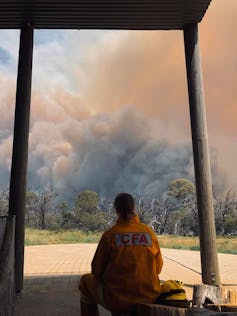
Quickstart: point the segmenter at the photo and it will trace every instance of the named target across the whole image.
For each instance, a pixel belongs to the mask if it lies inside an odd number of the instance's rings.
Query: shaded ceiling
[[[184,24],[200,22],[206,11],[211,0],[0,0],[0,29],[13,29],[20,28],[24,22],[31,22],[34,28],[39,29],[131,29],[144,30],[161,29],[165,30],[174,29],[182,29]]]

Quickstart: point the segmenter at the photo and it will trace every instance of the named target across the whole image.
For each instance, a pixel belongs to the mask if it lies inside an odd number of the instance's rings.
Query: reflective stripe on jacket
[[[98,246],[92,262],[92,273],[98,281],[103,284],[103,288],[105,304],[111,309],[121,308],[138,303],[154,303],[160,293],[160,283],[158,275],[161,271],[163,262],[158,241],[156,236],[152,230],[146,225],[140,222],[138,215],[133,215],[129,221],[125,221],[119,218],[116,224],[110,229],[103,234]]]

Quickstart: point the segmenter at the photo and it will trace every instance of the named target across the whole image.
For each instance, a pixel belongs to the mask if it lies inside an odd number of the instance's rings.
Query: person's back
[[[159,245],[155,234],[147,225],[140,223],[139,219],[135,212],[134,200],[132,196],[126,193],[121,193],[115,198],[114,205],[118,215],[118,221],[113,227],[105,232],[102,237],[98,246],[92,262],[92,274],[96,280],[100,289],[97,302],[103,305],[110,310],[128,310],[138,302],[149,303],[155,302],[160,293],[160,284],[158,276],[161,270],[163,263]],[[84,286],[81,285],[81,290],[83,294]]]
[[[128,307],[138,302],[151,303],[157,299],[160,291],[160,283],[158,278],[162,265],[162,261],[156,236],[149,227],[139,222],[138,215],[134,215],[127,221],[119,219],[117,224],[114,226],[103,235],[103,242],[108,245],[109,252],[109,262],[106,266],[102,277],[102,281],[104,285],[104,295],[106,299],[105,304],[112,310],[118,308]],[[92,272],[96,277],[100,277],[97,271],[100,269],[100,260],[105,258],[107,254],[103,253],[103,258],[98,254],[94,259],[92,263]]]

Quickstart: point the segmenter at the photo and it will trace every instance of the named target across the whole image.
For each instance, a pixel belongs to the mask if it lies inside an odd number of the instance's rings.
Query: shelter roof
[[[212,0],[0,0],[0,28],[5,29],[10,29],[21,28],[22,24],[27,21],[32,23],[34,28],[39,29],[131,29],[144,30],[161,29],[165,30],[174,29],[182,29],[184,24],[191,23],[196,23],[201,21],[211,1]]]

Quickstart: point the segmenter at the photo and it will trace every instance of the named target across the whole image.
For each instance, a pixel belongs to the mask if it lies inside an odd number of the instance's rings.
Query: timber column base
[[[237,306],[237,291],[223,286],[224,285],[207,285],[204,284],[200,285],[194,285],[193,294],[193,306],[200,308],[204,307],[208,305],[225,305],[229,304]]]

